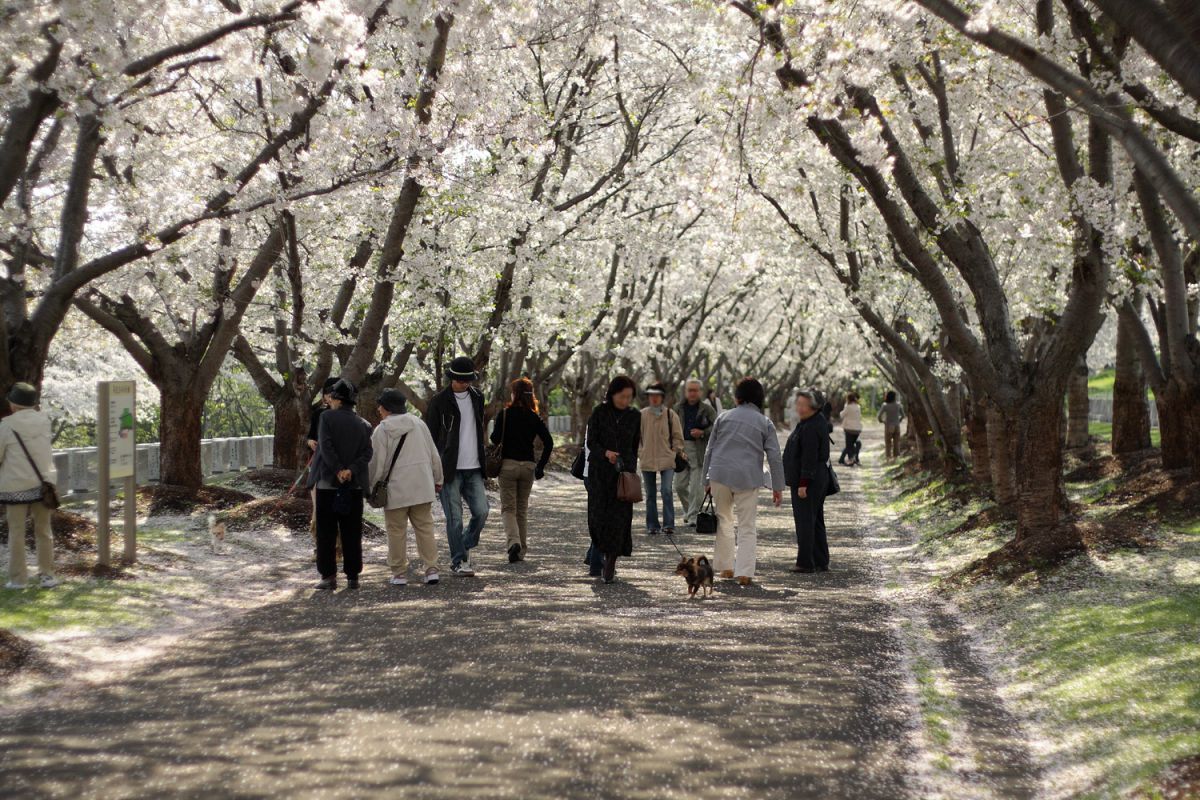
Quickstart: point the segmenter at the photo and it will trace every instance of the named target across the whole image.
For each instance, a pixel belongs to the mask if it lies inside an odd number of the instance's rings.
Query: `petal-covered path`
[[[868,526],[858,472],[843,471],[844,492],[828,504],[835,570],[823,575],[792,575],[786,570],[794,555],[790,510],[772,508],[764,491],[760,513],[760,585],[746,588],[722,582],[711,600],[688,600],[682,580],[671,573],[678,557],[667,541],[635,531],[635,557],[621,564],[618,583],[607,587],[585,577],[584,490],[570,479],[547,480],[536,489],[530,559],[516,566],[505,563],[498,509],[485,532],[477,579],[443,578],[441,586],[388,587],[383,563],[370,564],[357,593],[309,594],[259,609],[192,641],[118,682],[35,713],[0,718],[0,785],[5,795],[89,797],[488,797],[535,798],[591,797],[899,798],[924,796],[922,739],[897,628],[900,611],[881,599],[864,533]],[[712,539],[692,533],[676,537],[688,553],[710,552]]]

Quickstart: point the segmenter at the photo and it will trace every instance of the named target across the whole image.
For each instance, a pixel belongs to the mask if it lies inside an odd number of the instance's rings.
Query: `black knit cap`
[[[377,401],[379,406],[386,410],[391,414],[404,414],[407,410],[407,400],[403,393],[396,389],[387,389],[380,393]]]
[[[478,375],[473,362],[468,356],[460,356],[453,359],[450,363],[446,371],[446,377],[451,380],[455,380],[467,382],[472,382],[478,380]]]
[[[330,377],[325,380],[322,387],[322,394],[329,394],[333,387],[338,383],[339,379],[338,377]]]
[[[38,401],[38,394],[37,390],[33,385],[23,382],[17,382],[11,389],[7,396],[7,400],[14,405],[25,407],[33,407],[37,405]]]

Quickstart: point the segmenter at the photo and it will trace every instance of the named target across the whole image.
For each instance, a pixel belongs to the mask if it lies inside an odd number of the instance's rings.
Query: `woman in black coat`
[[[356,389],[349,380],[339,379],[329,394],[329,409],[320,416],[316,468],[310,476],[310,486],[315,489],[315,510],[317,534],[317,566],[322,579],[316,588],[331,591],[336,588],[336,543],[340,536],[343,553],[343,566],[349,589],[358,588],[358,577],[362,570],[362,529],[364,494],[369,488],[368,468],[372,453],[370,425],[355,413]]]
[[[640,443],[641,414],[631,406],[637,387],[632,379],[622,375],[613,379],[608,388],[605,402],[596,407],[589,420],[587,428],[587,444],[589,452],[588,487],[588,518],[589,532],[593,546],[604,556],[603,577],[606,583],[614,582],[617,557],[632,555],[632,532],[633,504],[617,500],[617,487],[619,472],[627,472],[637,476],[637,455]]]
[[[799,392],[796,402],[796,409],[800,419],[788,439],[783,456],[785,481],[789,487],[797,538],[797,557],[793,572],[810,573],[829,570],[829,550],[823,510],[824,501],[829,484],[830,424],[824,414],[820,412],[811,392]]]

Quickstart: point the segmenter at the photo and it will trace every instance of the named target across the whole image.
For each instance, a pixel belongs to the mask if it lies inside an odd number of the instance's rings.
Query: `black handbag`
[[[828,478],[825,496],[827,497],[835,495],[840,492],[840,485],[836,473],[833,469],[831,464],[827,462]]]
[[[718,526],[718,521],[715,513],[713,499],[711,493],[707,493],[696,518],[696,529],[697,533],[708,534],[716,534]]]
[[[386,475],[373,486],[370,495],[367,499],[368,503],[374,508],[386,508],[388,501],[388,486],[395,464],[407,438],[408,434],[406,432],[401,438],[395,450]]]
[[[40,469],[19,434],[14,431],[14,435],[38,478],[41,482],[41,503],[48,508],[52,510],[57,509],[61,505],[55,484],[46,480],[42,474]]]
[[[581,446],[579,451],[573,460],[570,470],[570,474],[578,480],[585,480],[587,476],[585,475],[586,461],[585,455],[587,447],[586,443],[587,439],[587,429],[585,428],[584,442]]]
[[[690,464],[686,458],[682,453],[676,452],[674,470],[677,473],[684,472],[690,469]],[[667,409],[668,421],[668,446],[670,447],[673,440],[673,430],[671,422],[672,409]]]
[[[496,444],[490,444],[485,449],[485,475],[489,478],[497,478],[500,474],[502,468],[504,439],[509,409],[502,410],[500,443]]]

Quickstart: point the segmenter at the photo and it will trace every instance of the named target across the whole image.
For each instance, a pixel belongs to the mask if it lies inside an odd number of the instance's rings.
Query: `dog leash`
[[[686,558],[675,542],[672,534],[663,533],[662,535],[668,540],[680,556],[682,559]]]

